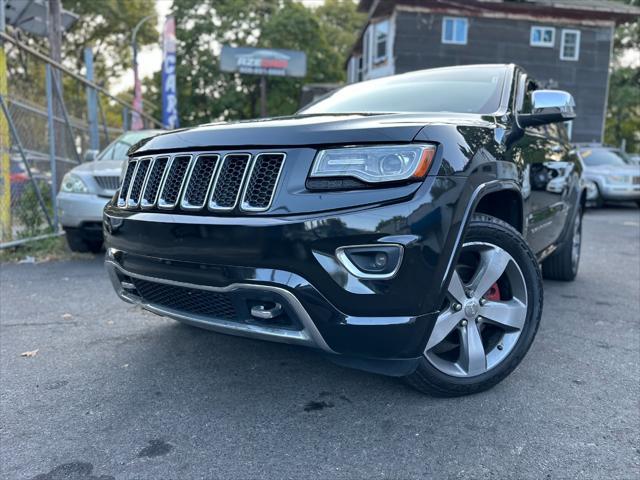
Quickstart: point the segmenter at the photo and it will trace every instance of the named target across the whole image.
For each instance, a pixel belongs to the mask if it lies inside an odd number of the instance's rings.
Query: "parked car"
[[[584,176],[587,182],[588,190],[587,201],[597,207],[602,207],[605,202],[635,201],[640,207],[640,166],[633,163],[624,152],[616,148],[601,146],[584,146],[578,148],[578,153],[584,165]]]
[[[638,154],[630,154],[632,155],[627,155],[627,157],[633,165],[640,165],[640,155]]]
[[[63,177],[57,199],[60,222],[65,232],[68,245],[72,251],[81,252],[99,252],[102,248],[103,243],[102,224],[102,211],[109,198],[113,196],[118,187],[123,164],[127,158],[127,151],[131,146],[144,139],[162,132],[161,130],[143,130],[123,133],[96,156],[89,155],[89,161],[74,168]]]
[[[106,266],[118,296],[147,310],[189,324],[226,333],[315,347],[339,364],[403,378],[419,390],[444,395],[463,395],[485,390],[503,380],[522,361],[538,329],[542,308],[542,272],[549,278],[573,281],[579,268],[583,206],[586,198],[580,163],[559,123],[575,118],[573,97],[564,91],[543,90],[516,65],[480,65],[420,71],[373,80],[342,88],[290,117],[203,126],[158,136],[133,149],[119,193],[105,207]],[[564,178],[565,185],[546,188],[553,178]]]

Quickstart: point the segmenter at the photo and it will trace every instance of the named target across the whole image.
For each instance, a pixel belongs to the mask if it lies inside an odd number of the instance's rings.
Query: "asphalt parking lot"
[[[1,377],[0,466],[2,479],[61,479],[256,478],[398,478],[639,478],[640,466],[640,209],[622,207],[587,212],[582,264],[577,282],[567,284],[546,281],[543,321],[537,339],[522,365],[504,382],[489,392],[466,398],[442,399],[421,395],[394,379],[337,367],[311,350],[226,336],[191,328],[141,311],[118,300],[109,285],[100,258],[28,265],[13,264],[0,266],[0,369]],[[22,357],[20,353],[37,350],[35,357]]]

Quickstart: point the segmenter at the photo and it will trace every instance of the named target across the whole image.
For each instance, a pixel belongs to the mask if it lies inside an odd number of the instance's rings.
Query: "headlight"
[[[430,166],[437,148],[433,145],[406,145],[404,146],[346,147],[318,151],[310,176],[312,178],[327,177],[352,177],[368,183],[377,183],[398,181],[424,178]]]
[[[629,183],[629,179],[630,177],[622,175],[607,175],[606,178],[608,183]]]
[[[86,185],[81,178],[71,173],[67,173],[63,178],[61,185],[61,192],[78,193],[88,193],[88,189]]]

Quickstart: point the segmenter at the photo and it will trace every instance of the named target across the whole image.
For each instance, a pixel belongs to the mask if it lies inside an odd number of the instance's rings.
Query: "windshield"
[[[490,114],[499,110],[502,89],[507,67],[486,66],[488,67],[451,68],[418,71],[349,85],[332,93],[299,112],[301,114],[334,113],[382,113],[405,112],[445,112]]]
[[[139,141],[159,133],[161,131],[156,131],[142,130],[144,131],[129,132],[125,133],[116,139],[99,154],[97,158],[98,161],[107,160],[125,160],[127,157],[127,153],[130,147]]]
[[[617,151],[605,149],[587,149],[579,151],[586,166],[624,166],[630,164],[629,160],[625,157],[623,153]]]

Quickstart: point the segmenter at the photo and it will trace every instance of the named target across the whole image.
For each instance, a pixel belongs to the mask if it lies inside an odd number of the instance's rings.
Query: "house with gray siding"
[[[349,83],[422,69],[456,65],[487,63],[516,63],[523,67],[546,88],[564,89],[572,93],[576,100],[578,116],[569,129],[573,142],[601,142],[603,137],[614,29],[617,24],[637,20],[640,15],[640,8],[613,1],[593,0],[360,0],[359,10],[368,13],[368,18],[347,62],[347,78]]]

